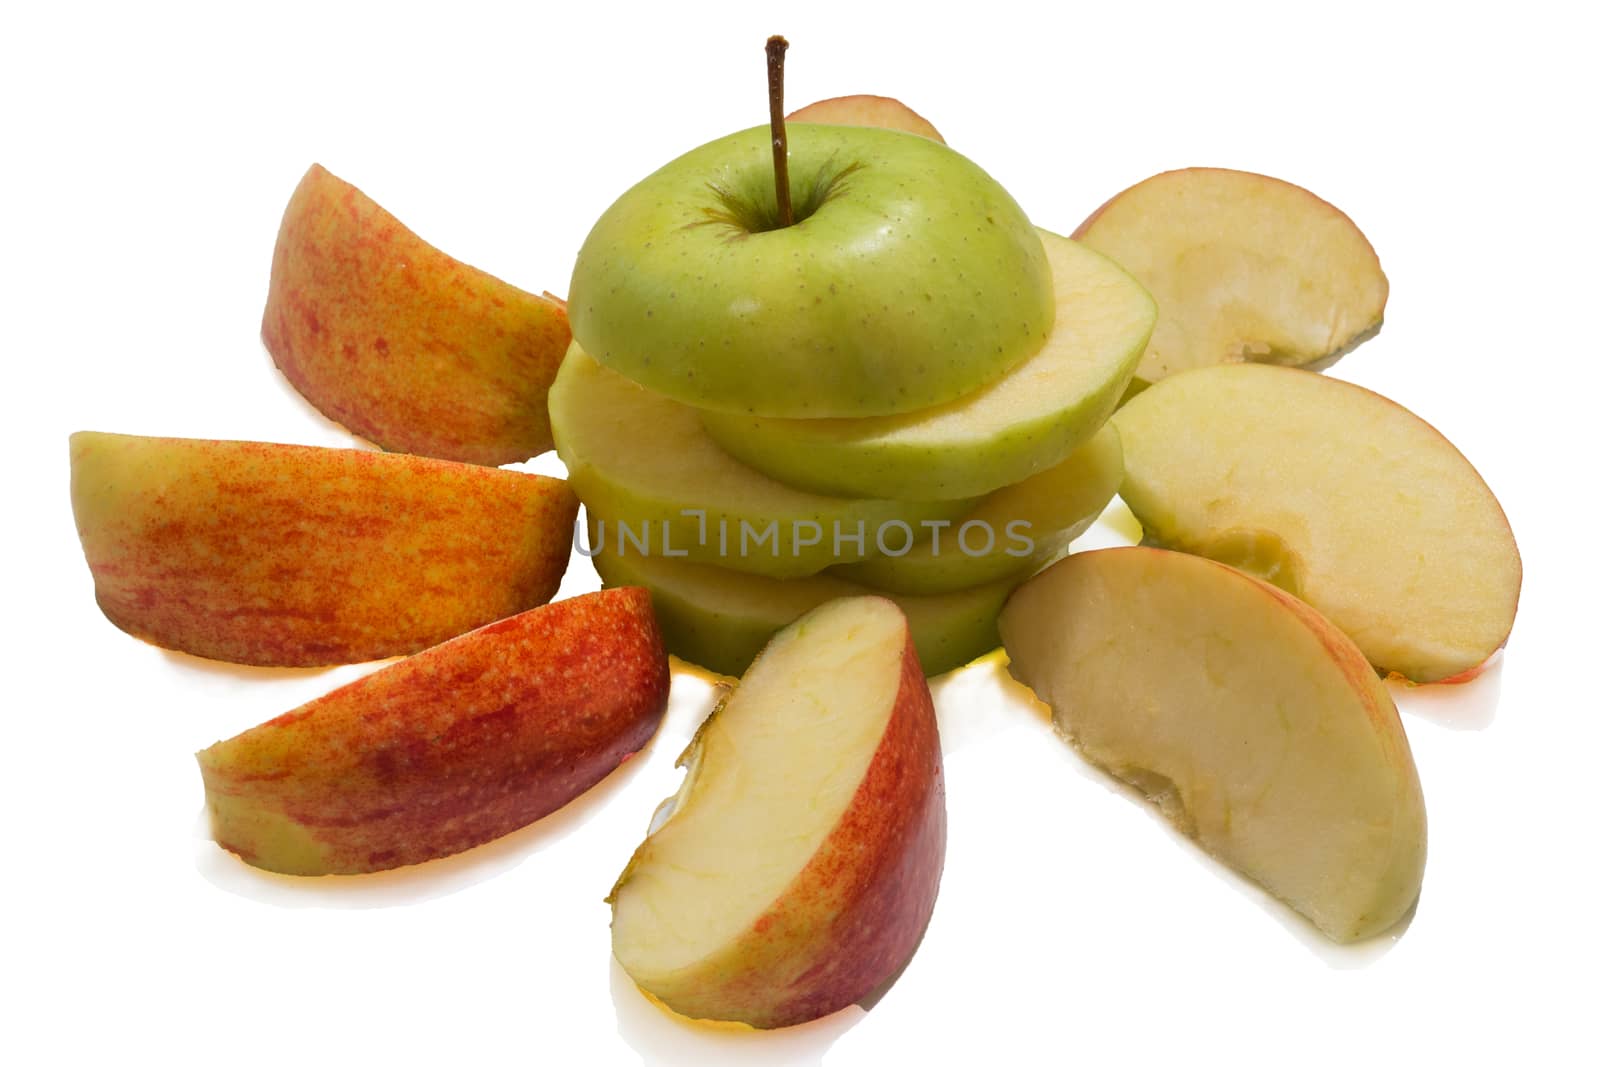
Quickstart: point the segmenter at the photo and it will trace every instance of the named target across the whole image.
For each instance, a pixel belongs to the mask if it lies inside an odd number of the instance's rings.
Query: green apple
[[[1122,477],[1122,453],[1116,430],[1108,424],[1056,466],[989,495],[969,513],[900,553],[898,547],[856,563],[836,566],[831,573],[879,590],[916,594],[943,593],[1014,576],[1027,576],[1055,559],[1094,522],[1118,490]]]
[[[558,453],[568,469],[570,483],[591,514],[604,519],[614,538],[630,532],[644,550],[782,578],[813,574],[836,562],[861,560],[876,551],[879,542],[898,545],[901,526],[920,532],[925,521],[951,520],[970,508],[970,502],[902,502],[826,496],[791,488],[743,465],[720,450],[707,435],[695,410],[643,387],[595,362],[575,341],[550,392],[551,419]]]
[[[910,961],[933,909],[946,851],[946,815],[938,727],[933,703],[901,613],[882,598],[855,598],[828,603],[776,636],[738,686],[702,726],[680,761],[688,767],[679,793],[662,805],[611,895],[613,955],[641,990],[681,1015],[769,1028],[803,1023],[862,1000],[882,988]]]
[[[726,136],[677,158],[624,193],[596,222],[578,256],[570,286],[569,315],[574,337],[601,363],[676,400],[702,408],[779,417],[835,417],[891,414],[946,403],[992,382],[1038,349],[1055,321],[1049,267],[1037,233],[1010,194],[971,161],[928,137],[875,128],[796,124],[788,133],[788,163],[795,223],[780,226],[774,186],[771,130],[765,126]]]
[[[1039,231],[1052,273],[1056,321],[1040,350],[995,383],[951,403],[908,414],[846,419],[777,419],[708,412],[702,416],[709,433],[726,451],[780,480],[822,492],[910,499],[971,497],[1014,483],[1056,464],[1106,420],[1128,384],[1156,322],[1156,306],[1140,285],[1110,260],[1071,240]]]
[[[1351,636],[1374,665],[1420,683],[1450,679],[1476,668],[1506,641],[1515,615],[1521,583],[1521,561],[1511,528],[1493,493],[1462,454],[1432,427],[1397,403],[1346,382],[1291,368],[1239,363],[1190,371],[1158,382],[1127,404],[1115,418],[1125,450],[1126,475],[1120,494],[1143,526],[1147,541],[1228,562],[1274,583],[1310,603]]]
[[[642,586],[649,588],[666,647],[673,655],[719,674],[741,675],[772,636],[806,613],[831,600],[873,594],[867,587],[826,574],[784,580],[617,548],[613,543],[598,545],[595,524],[591,518],[588,547],[593,564],[607,587]],[[888,594],[906,614],[920,661],[930,676],[961,666],[999,646],[997,619],[1006,598],[1021,579],[1021,575],[966,589],[930,595]]]
[[[1401,919],[1419,895],[1426,854],[1426,817],[1418,775],[1392,698],[1353,643],[1327,619],[1290,595],[1227,566],[1183,554],[1147,548],[1120,548],[1070,555],[1016,590],[999,621],[1013,674],[1051,707],[1056,727],[1087,759],[1146,794],[1168,819],[1216,857],[1257,881],[1340,942],[1377,934]]]

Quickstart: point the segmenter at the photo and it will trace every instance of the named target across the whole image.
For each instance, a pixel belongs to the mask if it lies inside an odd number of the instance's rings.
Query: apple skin
[[[463,851],[536,821],[589,789],[650,741],[666,709],[671,674],[646,590],[608,590],[546,605],[470,632],[371,674],[198,754],[215,840],[254,867],[294,875],[353,874],[404,866]]]
[[[798,124],[789,133],[790,174],[798,222],[776,226],[769,128],[762,126],[713,141],[671,162],[623,194],[595,224],[578,256],[570,287],[569,310],[574,337],[600,362],[655,391],[695,407],[772,416],[818,417],[892,414],[948,402],[995,379],[1039,348],[1054,321],[1050,271],[1038,236],[1015,201],[973,162],[929,139],[882,129]]]
[[[891,716],[867,771],[845,813],[797,877],[740,939],[671,982],[653,983],[648,992],[676,1012],[693,1018],[738,1021],[765,1030],[814,1020],[861,1001],[890,981],[912,956],[931,917],[945,863],[947,827],[943,770],[934,705],[907,629],[903,652],[900,684]],[[689,764],[686,781],[695,774],[704,725],[680,763]],[[630,861],[608,900],[625,887],[634,864]]]
[[[552,448],[545,398],[571,336],[564,304],[553,298],[530,294],[455,260],[423,241],[355,187],[313,164],[291,197],[278,234],[260,335],[287,380],[320,412],[383,449],[495,466],[525,460]]]
[[[787,122],[874,127],[903,131],[920,135],[943,144],[947,142],[930,122],[898,99],[870,94],[855,94],[821,100],[791,112],[787,117]]]
[[[561,479],[398,454],[264,443],[143,437],[83,432],[70,438],[73,511],[100,608],[117,627],[157,645],[214,659],[265,666],[323,666],[407,654],[549,600],[557,591],[570,554],[578,500]]]

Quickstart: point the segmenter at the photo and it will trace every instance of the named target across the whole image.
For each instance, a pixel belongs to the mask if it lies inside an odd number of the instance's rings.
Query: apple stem
[[[789,182],[783,100],[784,76],[784,56],[789,44],[782,35],[772,35],[766,42],[770,120],[772,139],[773,163],[777,205],[781,227],[791,226],[794,222]]]

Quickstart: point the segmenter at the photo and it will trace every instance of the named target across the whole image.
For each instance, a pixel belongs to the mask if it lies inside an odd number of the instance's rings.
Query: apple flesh
[[[1301,187],[1259,174],[1215,168],[1191,168],[1158,174],[1113,197],[1078,228],[1073,236],[1121,264],[1150,291],[1162,312],[1136,377],[1150,383],[1189,368],[1244,361],[1322,368],[1379,331],[1389,286],[1369,240],[1344,213]]]
[[[894,605],[877,597],[835,601],[802,618],[773,639],[734,692],[703,725],[682,761],[688,767],[682,788],[660,813],[611,894],[613,954],[639,987],[682,1015],[769,1028],[798,1024],[846,1007],[883,987],[909,960],[932,913],[944,861],[946,822],[941,756],[933,704],[904,619]]]
[[[71,495],[76,523],[101,610],[119,628],[161,646],[214,659],[265,666],[322,666],[407,654],[549,600],[556,592],[570,555],[577,500],[561,479],[405,455],[289,445],[144,437],[85,432],[71,436]]]
[[[570,286],[569,311],[574,336],[600,363],[675,400],[702,408],[781,417],[831,417],[893,414],[948,402],[991,382],[1038,349],[1054,321],[1049,269],[1038,235],[1014,200],[978,166],[938,142],[881,129],[798,124],[789,132],[789,170],[796,223],[780,225],[774,190],[771,131],[765,126],[734,134],[688,152],[626,191],[596,222],[579,254]]]
[[[791,579],[765,577],[674,558],[640,555],[629,546],[620,551],[611,530],[602,535],[591,517],[589,538],[595,569],[608,587],[638,585],[650,588],[668,652],[720,675],[740,675],[774,635],[803,615],[832,600],[873,595],[874,589],[827,574]],[[932,676],[959,667],[999,647],[997,619],[1006,598],[1025,575],[1019,574],[977,586],[928,595],[888,594],[907,616],[919,658]]]
[[[781,578],[813,574],[837,562],[863,559],[876,550],[881,530],[885,543],[899,544],[897,529],[883,529],[900,522],[920,531],[924,520],[949,520],[970,509],[969,501],[910,502],[829,496],[792,488],[738,462],[713,444],[695,410],[652,391],[597,363],[575,342],[549,395],[557,448],[573,486],[591,514],[604,519],[615,537],[625,525],[645,551]]]
[[[1155,548],[1125,548],[1082,553],[1062,560],[1015,591],[999,622],[1014,675],[1051,707],[1056,728],[1090,761],[1145,793],[1170,821],[1218,859],[1258,882],[1339,942],[1381,933],[1405,916],[1419,895],[1426,854],[1426,820],[1419,779],[1393,701],[1358,649],[1328,620],[1288,594],[1219,563]]]
[[[799,123],[875,127],[917,134],[943,144],[946,140],[929,121],[897,99],[869,94],[856,94],[821,100],[791,112],[787,117],[788,123]]]
[[[496,622],[396,663],[198,754],[215,840],[254,867],[294,875],[353,874],[404,866],[463,851],[536,821],[582,794],[646,744],[659,726],[667,701],[671,673],[645,590],[617,589],[564,600]]]
[[[1027,577],[1055,559],[1092,524],[1116,494],[1122,478],[1122,454],[1116,430],[1108,424],[1056,466],[989,495],[969,513],[900,554],[880,554],[857,563],[836,566],[831,573],[878,590],[914,594],[946,593],[1003,579]]]
[[[285,377],[318,411],[385,449],[495,466],[527,459],[552,447],[545,396],[570,339],[565,307],[558,299],[530,294],[455,260],[423,241],[355,187],[313,164],[293,194],[283,218],[274,253],[261,338]]]
[[[1055,321],[1040,350],[996,382],[958,401],[903,415],[847,419],[776,419],[707,412],[702,416],[708,432],[725,451],[782,482],[822,492],[907,499],[945,499],[977,496],[1020,481],[1058,463],[1108,419],[1127,386],[1158,318],[1155,304],[1137,282],[1104,256],[1065,238],[1038,231],[1051,269]]]
[[[1236,365],[1198,370],[1157,383],[1122,408],[1114,421],[1122,436],[1127,470],[1121,495],[1143,525],[1149,542],[1218,559],[1263,577],[1310,603],[1350,636],[1374,665],[1420,683],[1449,679],[1479,665],[1508,640],[1521,587],[1521,560],[1511,528],[1493,493],[1461,453],[1430,425],[1390,400],[1349,383],[1289,368]]]

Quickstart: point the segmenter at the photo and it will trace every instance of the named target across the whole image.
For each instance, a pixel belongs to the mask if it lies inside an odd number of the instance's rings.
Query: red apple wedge
[[[914,133],[942,143],[944,139],[937,129],[919,114],[897,99],[869,94],[855,94],[821,100],[796,110],[787,116],[788,122],[876,127]]]
[[[769,1028],[801,1023],[836,1011],[877,991],[908,962],[931,915],[943,866],[946,820],[939,740],[931,699],[902,613],[888,600],[871,597],[833,600],[776,635],[732,694],[703,725],[682,761],[688,767],[682,789],[666,804],[612,892],[614,956],[642,989],[682,1015]]]
[[[353,874],[413,864],[462,851],[534,822],[586,791],[649,741],[663,718],[670,684],[669,666],[646,591],[636,588],[603,591],[543,606],[470,632],[378,671],[198,754],[214,838],[252,866],[290,875]]]
[[[1285,592],[1217,562],[1151,547],[1084,552],[1058,562],[1014,592],[999,622],[1013,674],[1051,707],[1056,728],[1090,761],[1145,793],[1169,820],[1217,858],[1261,884],[1339,942],[1378,934],[1403,918],[1419,895],[1426,853],[1426,820],[1419,779],[1392,699],[1357,647],[1326,618]]]
[[[489,465],[523,461],[553,447],[545,397],[570,340],[565,305],[554,298],[530,294],[455,260],[425,242],[355,187],[314,164],[296,189],[285,212],[275,248],[261,338],[285,377],[320,412],[384,449]]]
[[[1134,379],[1136,388],[1189,368],[1244,361],[1323,368],[1379,331],[1389,288],[1375,251],[1361,230],[1340,210],[1301,187],[1263,175],[1217,168],[1192,168],[1160,173],[1116,195],[1080,225],[1073,238],[1116,261],[1153,295],[1161,314]]]
[[[577,500],[561,479],[398,454],[263,443],[142,437],[86,432],[71,437],[71,501],[99,605],[114,625],[158,645],[214,659],[265,666],[313,666],[362,661],[415,652],[479,626],[541,604],[555,595],[570,555]]]

